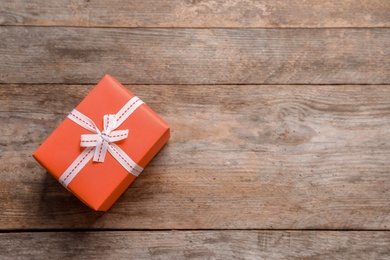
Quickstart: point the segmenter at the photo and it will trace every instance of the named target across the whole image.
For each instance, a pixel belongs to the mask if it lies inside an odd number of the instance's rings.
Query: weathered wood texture
[[[71,233],[67,232],[55,233],[28,233],[0,234],[0,259],[13,259],[17,258],[30,259],[40,258],[51,259],[108,259],[236,259],[350,259],[390,259],[390,232],[347,232],[285,231],[190,231],[130,232],[124,231],[120,232],[89,232]]]
[[[2,26],[0,30],[0,83],[62,83],[71,84],[96,83],[104,73],[114,74],[122,83],[153,84],[261,84],[265,83],[280,84],[390,84],[390,28],[368,29],[121,29],[87,28],[29,27]]]
[[[2,0],[0,10],[0,24],[9,25],[75,26],[124,27],[273,27],[377,27],[390,26],[390,2],[385,0],[333,0],[329,1],[313,0],[309,1],[295,0],[286,1],[282,0],[265,0],[261,1],[243,0],[136,0],[129,1],[123,0],[106,0],[98,1],[78,0],[54,1],[32,0],[28,1],[18,0]]]
[[[244,229],[249,228],[264,229],[390,229],[390,85],[368,86],[331,86],[225,85],[201,86],[151,85],[127,86],[167,120],[172,129],[172,139],[107,214],[93,212],[56,182],[30,155],[90,90],[93,86],[53,85],[0,85],[0,187],[0,229],[30,229],[95,228],[168,229]]]
[[[390,259],[390,0],[343,0],[339,1],[273,0],[131,0],[93,1],[85,0],[43,1],[0,0],[0,133],[0,259],[72,259],[76,258],[115,259]],[[172,129],[172,138],[108,213],[93,212],[67,191],[32,158],[31,154],[85,96],[105,73],[111,74],[129,87],[168,122]]]

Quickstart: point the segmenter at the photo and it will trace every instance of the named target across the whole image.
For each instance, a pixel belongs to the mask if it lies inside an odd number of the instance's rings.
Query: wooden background
[[[376,0],[307,1],[303,0],[165,0],[103,1],[79,0],[45,1],[0,0],[0,259],[25,258],[176,259],[390,259],[390,1]],[[69,193],[32,158],[31,154],[105,74],[109,73],[128,87],[166,120],[172,129],[172,138],[108,213],[93,212]]]

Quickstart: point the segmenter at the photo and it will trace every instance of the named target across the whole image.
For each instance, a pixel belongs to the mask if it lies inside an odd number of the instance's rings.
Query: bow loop
[[[108,115],[104,115],[103,120],[103,132],[98,131],[98,133],[94,135],[82,135],[80,145],[85,147],[96,146],[96,148],[94,151],[93,162],[104,162],[108,147],[109,144],[115,142],[128,138],[128,130],[122,130],[114,131],[116,127],[116,115],[110,114]]]
[[[108,115],[104,115],[103,121],[104,121],[104,131],[108,136],[116,127],[116,115],[110,114]]]

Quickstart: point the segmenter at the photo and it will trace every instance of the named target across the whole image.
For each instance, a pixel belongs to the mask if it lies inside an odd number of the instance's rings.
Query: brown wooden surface
[[[1,0],[0,24],[7,25],[32,25],[55,26],[122,27],[238,27],[267,27],[272,28],[285,27],[381,27],[390,25],[389,11],[390,7],[390,2],[386,0],[333,0],[329,1],[313,0],[308,1],[302,0],[264,0],[260,1],[246,0],[158,0],[102,0],[98,1],[74,0],[53,1],[33,0],[26,1],[20,0]]]
[[[123,1],[39,1],[0,1],[0,259],[81,258],[126,259],[390,259],[390,15],[390,2],[378,0],[308,1],[301,0],[283,1],[215,0]],[[83,98],[106,72],[116,77],[164,118],[172,128],[172,138],[108,213],[93,212],[67,191],[33,160],[31,154]]]
[[[2,207],[0,211],[9,211],[1,225],[2,229],[23,229],[25,225],[35,229],[85,228],[177,229],[242,228],[258,229],[270,228],[297,229],[390,229],[390,184],[389,180],[390,120],[390,86],[238,86],[234,85],[208,86],[127,86],[166,120],[173,130],[171,140],[111,210],[111,214],[93,213],[55,181],[30,155],[90,90],[93,86],[53,85],[27,85],[0,85],[1,131],[0,144],[3,162],[0,171],[4,173],[0,179]]]
[[[48,259],[64,259],[85,258],[92,259],[187,259],[320,259],[388,259],[390,252],[390,232],[379,232],[305,231],[171,231],[148,231],[134,232],[122,231],[120,232],[93,232],[57,233],[49,232],[7,234],[0,234],[0,258],[5,259],[18,257],[23,258],[29,258],[33,255]]]
[[[94,84],[106,73],[115,75],[122,83],[155,84],[255,84],[263,83],[278,84],[390,84],[390,28],[362,29],[136,29],[90,28],[28,27],[0,27],[1,38],[0,59],[4,65],[0,67],[0,83],[89,83]]]

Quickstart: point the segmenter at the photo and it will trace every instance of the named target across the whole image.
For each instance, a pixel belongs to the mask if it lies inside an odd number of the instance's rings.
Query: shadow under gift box
[[[136,177],[127,171],[108,151],[104,162],[94,162],[91,158],[66,188],[94,210],[107,211],[135,179]],[[146,105],[142,103],[116,130],[130,130],[126,139],[115,142],[137,165],[144,168],[164,145],[170,137],[170,130],[166,122]],[[67,117],[41,145],[32,156],[58,180],[61,176],[82,152],[85,148],[80,146],[80,139],[82,134],[93,134],[87,130]],[[102,132],[103,128],[103,116],[109,114],[115,114],[135,95],[127,89],[111,76],[106,75],[75,109],[91,119]]]

